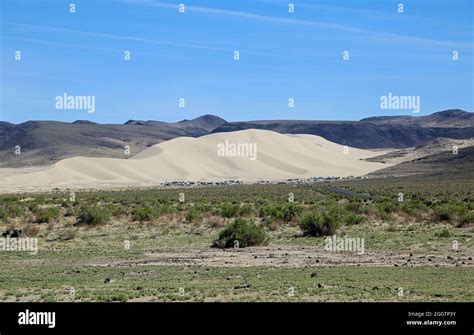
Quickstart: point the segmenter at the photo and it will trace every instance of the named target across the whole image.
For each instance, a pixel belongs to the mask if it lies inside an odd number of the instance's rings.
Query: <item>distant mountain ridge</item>
[[[192,120],[185,120],[175,123],[170,123],[155,121],[129,121],[124,124],[99,124],[88,121],[80,120],[71,123],[54,121],[29,121],[16,125],[5,122],[0,122],[0,167],[32,166],[39,165],[48,165],[65,158],[78,156],[123,158],[127,146],[132,156],[157,143],[178,137],[197,137],[208,134],[217,126],[227,121],[215,116],[205,115]],[[21,154],[15,155],[15,146],[20,146]]]
[[[417,125],[421,127],[450,127],[459,128],[474,127],[474,114],[458,109],[452,109],[450,110],[443,111],[424,116],[382,116],[365,118],[360,120],[362,122],[369,122],[375,124],[392,124]]]
[[[404,148],[418,145],[426,141],[441,137],[459,139],[474,138],[474,114],[460,110],[448,110],[425,116],[387,116],[366,118],[359,121],[317,121],[295,120],[270,120],[239,122],[228,122],[213,130],[213,132],[225,132],[249,129],[257,129],[270,130],[282,133],[301,134],[309,134],[321,136],[333,142],[350,146],[367,149],[384,148]]]
[[[53,121],[28,121],[17,125],[6,122],[0,122],[0,167],[48,165],[65,158],[78,156],[123,158],[126,147],[132,156],[155,144],[178,137],[198,137],[212,133],[237,131],[247,129],[259,129],[291,134],[309,134],[321,136],[330,141],[340,144],[364,149],[385,148],[403,148],[412,147],[437,138],[467,139],[474,137],[474,114],[456,109],[452,109],[425,116],[387,116],[365,118],[359,121],[268,120],[257,121],[230,122],[213,115],[204,115],[191,120],[184,120],[174,123],[156,121],[130,120],[122,124],[99,124],[85,120],[78,120],[72,123]],[[15,146],[20,146],[21,154],[15,155]]]
[[[223,119],[219,117],[212,115],[207,114],[191,120],[184,119],[175,123],[169,123],[160,121],[150,120],[145,121],[143,120],[129,120],[123,124],[126,125],[130,125],[151,126],[149,127],[158,126],[163,126],[167,127],[171,126],[179,128],[183,128],[190,129],[192,128],[197,129],[201,129],[207,133],[211,131],[221,125],[227,122]]]

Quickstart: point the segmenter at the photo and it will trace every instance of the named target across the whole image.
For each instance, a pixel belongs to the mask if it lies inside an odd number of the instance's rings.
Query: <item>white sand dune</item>
[[[221,181],[227,179],[239,179],[245,182],[252,182],[260,180],[285,180],[289,178],[307,178],[315,176],[360,176],[390,165],[364,161],[360,159],[381,155],[381,151],[373,151],[351,148],[344,154],[344,146],[328,141],[321,137],[312,135],[286,135],[270,131],[250,129],[236,132],[211,134],[198,138],[178,138],[155,145],[129,159],[78,157],[62,160],[51,166],[34,169],[0,169],[3,192],[36,191],[57,188],[63,189],[129,187],[154,186],[166,181]],[[247,157],[218,156],[218,145],[226,142],[235,144],[240,143],[256,145],[256,160]]]

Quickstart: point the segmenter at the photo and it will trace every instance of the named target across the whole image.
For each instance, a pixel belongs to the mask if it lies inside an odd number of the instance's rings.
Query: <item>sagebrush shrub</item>
[[[340,227],[342,220],[342,213],[341,209],[336,206],[329,206],[328,208],[322,209],[316,212],[310,213],[303,216],[299,223],[299,227],[303,230],[304,235],[315,236],[326,236],[335,234],[336,230]]]
[[[471,210],[471,211],[462,216],[459,223],[459,227],[467,226],[468,225],[474,223],[474,211]]]
[[[153,220],[157,215],[157,214],[156,210],[150,207],[146,207],[144,208],[138,208],[134,209],[132,213],[134,222],[135,221],[141,221],[139,222],[149,221]]]
[[[345,218],[345,223],[348,225],[356,225],[361,223],[364,222],[365,218],[365,217],[351,213],[349,213]]]
[[[190,223],[200,221],[202,218],[198,211],[196,209],[192,208],[188,210],[185,217],[186,222]]]
[[[109,219],[109,213],[105,210],[100,208],[94,207],[82,207],[79,211],[77,218],[77,224],[93,225],[106,224]]]
[[[283,213],[282,217],[284,222],[290,222],[297,217],[300,212],[301,212],[301,208],[293,204],[290,204],[283,209]]]
[[[244,247],[263,245],[267,244],[268,240],[267,234],[265,232],[262,228],[257,226],[253,223],[249,223],[242,219],[237,219],[236,221],[230,224],[221,231],[218,238],[213,245],[215,247],[226,248],[235,247],[237,242],[239,248],[246,248]]]
[[[452,236],[453,235],[451,231],[447,228],[443,228],[443,229],[435,233],[435,236],[438,237],[442,237],[447,238]]]
[[[36,215],[35,222],[38,223],[50,223],[58,219],[59,215],[60,215],[60,211],[58,208],[54,207],[48,207],[50,208],[41,209],[37,209],[36,211]]]
[[[230,204],[226,204],[222,206],[221,207],[221,213],[223,217],[228,218],[236,217],[239,211],[239,206],[237,205]]]

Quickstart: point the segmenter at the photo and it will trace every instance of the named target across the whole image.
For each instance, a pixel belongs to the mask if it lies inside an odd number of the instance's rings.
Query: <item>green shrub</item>
[[[356,213],[360,214],[369,215],[369,214],[374,212],[375,210],[374,206],[372,204],[368,204],[364,203],[365,204],[360,205]]]
[[[299,223],[299,227],[303,230],[304,235],[315,236],[322,236],[333,235],[339,227],[341,223],[341,211],[336,207],[330,207],[327,209],[321,210],[318,212],[307,214],[301,219]]]
[[[119,217],[123,215],[128,215],[128,209],[123,207],[123,206],[115,204],[109,204],[105,207],[110,216],[115,217]]]
[[[451,221],[453,218],[453,213],[451,209],[446,205],[438,207],[435,209],[436,219],[438,221]]]
[[[436,216],[436,221],[448,221],[452,222],[456,219],[464,216],[469,213],[469,207],[468,203],[464,202],[449,202],[445,201],[445,202],[441,201],[441,204],[437,203],[434,209]]]
[[[345,221],[347,225],[357,225],[365,221],[365,217],[351,213],[345,217]]]
[[[264,217],[270,217],[275,220],[284,220],[293,219],[294,215],[296,215],[296,207],[294,207],[294,206],[290,208],[291,205],[286,206],[276,205],[267,205],[265,206],[260,208],[259,211],[258,216],[263,218]],[[290,222],[291,220],[287,221],[285,222]],[[285,214],[286,212],[286,216],[285,218]]]
[[[14,218],[19,217],[24,214],[25,210],[22,207],[14,205],[8,205],[5,209],[5,214],[6,212],[5,219],[10,218]]]
[[[421,218],[421,214],[422,212],[426,212],[427,208],[424,202],[422,202],[418,200],[412,200],[402,205],[402,210],[407,214],[412,217],[414,217],[418,219]]]
[[[383,211],[381,212],[379,212],[380,219],[383,221],[389,221],[391,220],[391,216],[390,214]]]
[[[474,223],[474,211],[471,210],[471,211],[467,213],[461,218],[459,226],[464,226],[468,225],[472,223]]]
[[[466,203],[467,203],[467,206],[469,210],[474,210],[474,201],[470,199],[466,199],[462,200]]]
[[[377,206],[381,215],[392,213],[397,211],[399,207],[395,203],[390,200],[385,200],[378,203],[377,202]]]
[[[186,222],[190,223],[192,222],[196,222],[201,220],[201,217],[196,209],[192,208],[188,210],[185,217]]]
[[[60,210],[56,207],[48,207],[50,208],[41,209],[37,209],[36,211],[36,215],[35,222],[38,223],[50,223],[58,219],[60,212]]]
[[[195,204],[193,208],[198,212],[201,213],[208,213],[213,211],[214,207],[208,204]]]
[[[290,204],[283,209],[282,217],[284,222],[290,222],[294,219],[295,219],[297,215],[301,212],[301,208],[293,204]]]
[[[247,216],[252,214],[253,210],[253,206],[249,204],[244,204],[244,205],[240,207],[238,212],[240,216]]]
[[[159,216],[164,215],[171,214],[175,211],[174,207],[168,204],[163,204],[158,207],[157,210]]]
[[[68,217],[75,216],[75,212],[74,208],[69,208],[67,209],[66,209],[63,215],[65,216],[63,217]]]
[[[356,213],[361,213],[359,212],[361,205],[361,204],[357,202],[350,202],[345,205],[345,209],[348,211]]]
[[[135,221],[141,221],[139,222],[149,221],[153,220],[157,215],[157,214],[156,210],[150,207],[146,207],[144,208],[138,208],[134,209],[132,213],[134,222]]]
[[[447,238],[452,236],[453,235],[450,229],[446,228],[443,228],[443,229],[435,233],[435,236],[438,237]]]
[[[268,243],[268,238],[265,232],[261,227],[257,227],[254,223],[249,223],[242,219],[237,219],[236,221],[230,224],[221,231],[217,240],[213,244],[214,247],[226,248],[235,247],[238,241],[238,247],[241,248],[252,246],[264,245]]]
[[[109,213],[105,210],[100,208],[94,207],[84,207],[79,210],[79,212],[77,218],[77,224],[95,225],[104,224],[109,220]]]
[[[238,205],[226,204],[222,206],[221,207],[221,215],[225,218],[229,218],[236,217],[239,211],[239,207]]]

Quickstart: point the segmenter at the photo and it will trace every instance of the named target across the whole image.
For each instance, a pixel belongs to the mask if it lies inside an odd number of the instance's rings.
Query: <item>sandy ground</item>
[[[321,251],[321,247],[283,246],[270,246],[266,247],[256,247],[241,249],[211,249],[184,251],[180,250],[166,251],[145,254],[143,258],[136,260],[109,261],[105,260],[93,260],[87,265],[100,266],[126,266],[149,265],[175,265],[198,266],[231,267],[241,267],[264,266],[280,267],[333,266],[461,266],[474,266],[473,260],[474,252],[459,252],[454,255],[441,252],[428,254],[424,253],[420,254],[413,253],[403,254],[393,252],[373,251],[367,251],[363,254],[359,255],[353,252],[337,252]]]
[[[222,181],[228,179],[237,179],[247,182],[266,180],[278,181],[290,178],[302,178],[336,176],[360,176],[391,165],[363,160],[379,155],[384,152],[348,148],[313,135],[287,135],[269,131],[252,129],[228,133],[218,133],[196,138],[178,138],[158,144],[129,159],[125,159],[76,157],[63,160],[51,166],[40,168],[16,169],[0,169],[1,193],[11,193],[25,191],[46,191],[54,188],[65,189],[102,189],[124,187],[158,186],[161,182],[180,181]],[[224,156],[218,154],[218,145],[230,144],[256,145],[256,151],[254,156],[247,154],[252,152],[236,152],[236,156],[230,151]]]

